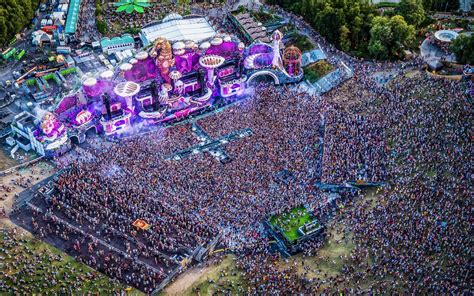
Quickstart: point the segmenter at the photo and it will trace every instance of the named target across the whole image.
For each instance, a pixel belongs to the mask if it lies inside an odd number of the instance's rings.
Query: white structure
[[[272,65],[280,70],[283,69],[283,64],[280,52],[281,42],[283,35],[279,30],[275,30],[272,35],[273,45],[273,56]]]
[[[472,0],[459,0],[459,7],[460,11],[465,12],[470,12],[472,10],[472,6],[473,2]]]
[[[214,80],[215,78],[214,73],[214,69],[218,68],[219,67],[225,62],[225,58],[221,56],[215,55],[204,55],[206,56],[201,56],[199,60],[199,64],[207,70],[207,80],[208,85],[214,85]]]
[[[140,90],[140,85],[136,83],[131,81],[126,81],[128,82],[122,82],[115,86],[114,91],[117,96],[124,98],[126,102],[127,108],[131,110],[133,107],[133,96],[135,96]]]
[[[54,40],[52,36],[41,30],[37,30],[32,33],[32,43],[33,45],[42,47],[43,46],[46,44],[50,44],[53,43]]]
[[[44,156],[45,154],[44,147],[42,143],[37,140],[33,134],[37,127],[37,123],[40,121],[35,116],[28,112],[25,111],[15,116],[11,125],[12,132],[13,138],[17,144],[13,149],[16,151],[19,147],[25,151],[35,150],[39,154]]]
[[[110,54],[127,50],[131,50],[134,49],[135,43],[133,37],[129,34],[124,34],[120,37],[107,38],[101,38],[103,39],[99,42],[102,48],[103,53],[108,54]]]
[[[100,78],[103,80],[110,81],[114,74],[114,72],[110,70],[107,70],[101,73],[100,74]]]
[[[439,41],[447,43],[451,43],[453,40],[457,38],[459,34],[457,32],[450,30],[439,30],[434,33],[435,38]]]
[[[149,25],[143,28],[140,33],[140,37],[145,47],[146,46],[154,42],[159,37],[165,38],[171,42],[180,41],[191,40],[195,42],[199,42],[214,37],[217,33],[216,31],[205,17],[196,17],[188,18],[176,17],[180,15],[176,15],[173,17],[165,17],[162,22]]]

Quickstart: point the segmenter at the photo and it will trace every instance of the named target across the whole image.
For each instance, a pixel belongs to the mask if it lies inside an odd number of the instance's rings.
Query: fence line
[[[12,173],[18,169],[23,168],[35,163],[44,158],[44,156],[41,156],[39,157],[29,161],[15,166],[10,168],[3,171],[0,171],[0,176],[8,175],[8,174]]]

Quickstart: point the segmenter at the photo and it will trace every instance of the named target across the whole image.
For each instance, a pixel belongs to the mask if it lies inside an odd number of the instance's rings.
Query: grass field
[[[290,211],[278,216],[274,215],[269,220],[272,225],[281,228],[283,231],[283,233],[290,242],[297,240],[300,236],[298,232],[298,228],[311,221],[310,214],[304,206],[300,206],[292,209]]]
[[[71,257],[59,250],[41,241],[36,239],[25,233],[21,234],[14,234],[9,230],[2,228],[0,232],[0,264],[1,268],[0,279],[7,291],[31,295],[40,293],[44,295],[49,294],[78,294],[85,295],[91,293],[103,295],[108,295],[122,291],[123,292],[128,291],[127,295],[144,295],[135,289],[130,289],[83,264],[76,261]],[[0,294],[6,291],[0,289]]]
[[[282,270],[291,267],[296,267],[296,272],[301,276],[308,278],[318,278],[326,281],[320,288],[320,293],[326,288],[332,287],[333,281],[333,277],[344,274],[343,265],[352,266],[356,272],[365,267],[360,267],[360,262],[353,262],[351,258],[351,253],[356,247],[353,238],[353,233],[341,223],[330,223],[327,228],[328,234],[328,241],[312,256],[305,256],[302,254],[298,254],[286,260],[279,260],[279,266]],[[358,200],[357,203],[365,203],[371,208],[376,207],[379,193],[373,189],[368,189],[363,199]],[[372,278],[356,279],[343,287],[341,286],[338,288],[349,288],[359,286],[365,289],[376,279]],[[370,257],[363,260],[364,264],[370,264],[372,259]],[[305,264],[300,264],[303,260]],[[344,215],[343,212],[338,215]]]

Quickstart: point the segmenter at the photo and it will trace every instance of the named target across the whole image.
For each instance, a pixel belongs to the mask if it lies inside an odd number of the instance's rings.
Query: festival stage
[[[302,245],[306,240],[321,238],[324,234],[325,227],[322,222],[317,219],[312,212],[302,205],[291,209],[280,214],[269,215],[265,221],[265,223],[270,233],[276,240],[282,252],[288,254],[294,254],[302,251]]]

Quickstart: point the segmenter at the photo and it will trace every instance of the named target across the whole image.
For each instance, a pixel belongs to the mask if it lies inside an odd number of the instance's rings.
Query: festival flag
[[[138,219],[134,221],[132,225],[142,230],[147,230],[152,226],[149,224],[143,220],[139,219]]]

